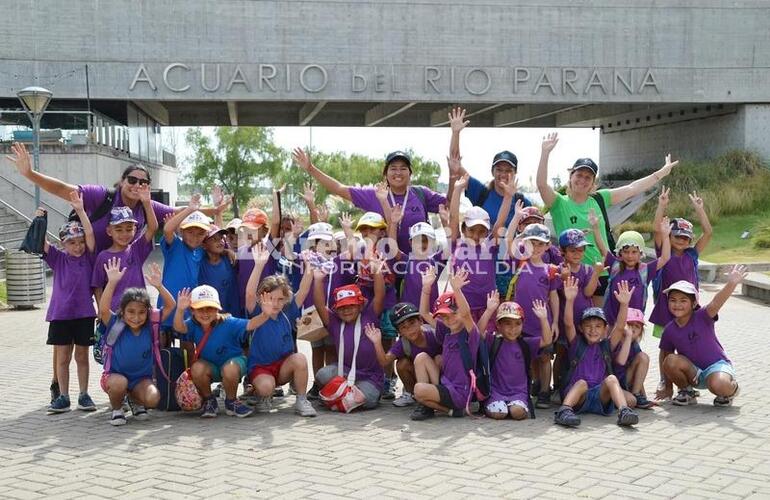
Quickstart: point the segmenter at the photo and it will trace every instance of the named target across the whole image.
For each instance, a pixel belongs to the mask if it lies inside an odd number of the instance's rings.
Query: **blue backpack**
[[[688,247],[683,252],[692,260],[695,271],[695,287],[698,288],[699,284],[698,268],[699,264],[699,255],[697,251],[694,247]],[[652,284],[653,292],[653,299],[657,304],[662,288],[663,272],[659,272],[653,280]]]
[[[487,399],[490,395],[491,381],[491,372],[490,353],[486,342],[480,339],[478,351],[475,361],[471,357],[469,343],[469,336],[468,331],[464,330],[459,333],[459,349],[464,368],[468,374],[470,379],[470,391],[468,395],[466,406],[466,410],[470,415],[469,404],[475,395],[475,401],[481,402]]]

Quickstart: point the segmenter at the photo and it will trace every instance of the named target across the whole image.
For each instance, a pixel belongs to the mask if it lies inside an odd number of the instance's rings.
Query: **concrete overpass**
[[[770,5],[767,1],[689,0],[420,0],[361,1],[357,0],[111,0],[103,3],[92,0],[5,0],[0,30],[0,108],[16,107],[15,90],[31,84],[52,89],[58,102],[81,107],[89,97],[93,108],[125,124],[125,106],[131,102],[162,125],[444,126],[449,106],[460,103],[472,112],[474,126],[515,127],[598,127],[602,129],[600,162],[605,173],[620,168],[656,165],[666,149],[686,157],[709,156],[731,148],[749,148],[770,157]]]

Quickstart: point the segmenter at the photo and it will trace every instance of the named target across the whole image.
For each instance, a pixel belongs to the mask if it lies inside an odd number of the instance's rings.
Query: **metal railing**
[[[34,194],[5,176],[0,173],[0,178],[19,190],[26,194],[32,198],[34,198]],[[52,211],[64,217],[65,219],[69,217],[69,214],[64,213],[55,207],[46,202],[41,199],[41,204],[47,207]],[[14,210],[17,210],[5,202],[3,202],[5,205],[10,207]],[[19,213],[26,218],[24,215],[19,212]]]
[[[0,203],[11,211],[18,216],[24,219],[28,224],[32,224],[32,219],[12,206],[11,204],[0,198]],[[53,240],[57,242],[61,242],[60,241],[59,237],[50,232],[51,231],[46,230],[47,235]]]

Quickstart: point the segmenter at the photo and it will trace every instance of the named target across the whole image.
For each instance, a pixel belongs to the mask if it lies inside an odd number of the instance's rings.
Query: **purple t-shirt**
[[[627,281],[630,287],[635,287],[629,304],[629,308],[635,308],[644,312],[646,304],[644,302],[644,291],[654,279],[657,273],[657,266],[658,260],[656,259],[647,263],[647,279],[645,283],[642,283],[639,267],[635,269],[625,269],[612,279],[608,285],[608,297],[605,302],[604,307],[605,314],[609,325],[613,325],[616,320],[619,308],[619,304],[613,292],[616,291],[621,281]],[[604,260],[605,266],[610,266],[621,260],[609,252]]]
[[[641,351],[639,344],[634,340],[632,340],[626,363],[622,365],[616,362],[617,357],[623,346],[623,341],[619,342],[612,354],[613,365],[613,371],[616,377],[622,382],[626,375],[627,369]]]
[[[441,258],[443,252],[438,252],[431,256],[425,259],[419,260],[413,256],[406,260],[399,261],[394,264],[394,271],[399,275],[403,276],[403,280],[402,284],[400,302],[407,302],[412,304],[419,308],[422,286],[422,277],[420,273],[424,272],[432,266],[436,267],[436,276],[440,276],[446,264],[446,259]],[[430,304],[432,305],[438,297],[438,279],[432,286],[430,298]]]
[[[428,213],[437,213],[440,204],[446,204],[446,198],[443,194],[437,193],[423,186],[410,186],[405,195],[395,195],[391,193],[389,197],[390,206],[397,204],[402,205],[404,214],[397,233],[398,246],[401,251],[408,254],[411,248],[411,243],[409,237],[409,228],[419,222],[429,222]],[[383,215],[382,209],[373,187],[350,187],[349,191],[353,205],[365,211],[375,212]],[[416,193],[419,188],[424,194],[424,203]]]
[[[396,359],[406,358],[407,357],[413,361],[419,353],[424,352],[430,356],[434,357],[442,352],[443,345],[443,338],[439,337],[436,331],[427,325],[422,325],[422,331],[426,341],[427,345],[424,347],[417,346],[414,342],[409,342],[410,350],[409,356],[405,351],[404,344],[405,338],[399,337],[389,350],[388,353],[393,355]]]
[[[379,320],[376,316],[371,303],[366,305],[362,311],[360,324],[361,328],[359,344],[356,360],[356,382],[363,381],[368,381],[381,390],[384,384],[384,372],[378,361],[374,345],[365,335],[364,331],[367,324],[373,324],[379,327]],[[342,362],[345,376],[349,373],[353,358],[354,346],[355,322],[349,323],[343,323],[333,310],[328,309],[329,321],[328,330],[338,352],[340,343],[340,330],[342,325],[344,338],[344,354],[342,359],[337,362]]]
[[[681,255],[676,255],[672,250],[670,259],[660,271],[661,286],[660,290],[664,290],[674,283],[681,280],[685,280],[698,286],[698,279],[697,268],[692,257],[683,252]],[[662,326],[666,325],[675,318],[670,313],[667,300],[667,295],[660,293],[650,316],[650,322]],[[697,251],[692,247],[688,252],[694,252],[697,256]],[[656,252],[659,256],[660,249],[656,247]]]
[[[501,401],[509,402],[517,400],[527,402],[529,393],[527,383],[527,372],[529,368],[525,363],[525,356],[518,342],[503,339],[496,355],[491,375],[491,389],[488,402]],[[529,349],[530,359],[536,359],[540,345],[540,339],[535,337],[522,337]],[[491,353],[495,336],[487,335],[486,339]]]
[[[448,389],[455,408],[465,408],[471,388],[469,375],[464,366],[460,352],[460,333],[452,334],[446,326],[439,322],[437,326],[438,335],[443,336],[442,355],[442,368],[439,383]],[[469,353],[475,365],[480,339],[479,330],[475,327],[468,334]]]
[[[245,308],[245,294],[248,281],[255,265],[252,252],[250,246],[242,246],[237,249],[236,255],[237,257],[237,271],[238,293],[241,309]],[[266,277],[277,273],[277,262],[280,257],[279,252],[275,250],[268,238],[265,241],[267,246],[272,249],[270,258],[267,261],[258,282],[258,284]],[[244,309],[244,316],[248,314]]]
[[[82,194],[85,211],[90,215],[102,204],[107,194],[107,188],[99,185],[91,185],[86,184],[78,186],[79,190]],[[109,220],[109,210],[106,215],[98,220],[91,220],[92,225],[96,242],[96,254],[108,248],[112,245],[112,239],[107,235],[106,230]],[[174,213],[174,208],[163,204],[153,200],[151,203],[156,217],[159,223],[162,224],[166,216]],[[132,209],[133,216],[138,222],[136,235],[135,239],[140,237],[141,230],[145,224],[145,217],[143,205],[138,201]],[[115,194],[112,207],[124,206],[124,202],[122,201],[120,189],[118,189]]]
[[[455,271],[461,268],[466,269],[469,273],[468,279],[469,283],[462,289],[471,310],[486,310],[487,295],[496,289],[496,266],[498,246],[491,243],[491,238],[483,241],[478,245],[470,245],[463,240],[457,240],[452,243],[452,266]]]
[[[587,345],[582,358],[575,368],[571,378],[562,392],[562,398],[566,395],[575,382],[582,379],[588,384],[589,389],[602,383],[606,376],[607,368],[604,361],[600,342]],[[585,342],[585,340],[579,337],[575,337],[568,349],[568,359],[571,361],[576,358],[577,352],[577,347],[579,342]]]
[[[594,273],[592,266],[581,263],[578,271],[571,271],[571,276],[577,279],[579,284],[579,291],[574,301],[573,314],[574,325],[577,331],[580,324],[582,313],[585,309],[593,306],[592,299],[590,296],[586,296],[583,291],[590,280]],[[563,291],[563,281],[559,278],[556,279],[560,302],[560,315],[559,317],[560,331],[563,335],[564,329],[564,310],[566,302]]]
[[[43,255],[43,259],[53,271],[53,286],[51,298],[46,316],[46,322],[84,318],[92,318],[96,316],[92,295],[92,291],[89,283],[95,257],[94,253],[86,252],[79,257],[72,256],[50,244],[49,251]]]
[[[700,308],[694,312],[686,325],[680,326],[674,321],[669,322],[663,331],[659,347],[662,351],[675,352],[689,359],[694,365],[702,370],[716,362],[721,360],[731,363],[715,333],[715,323],[718,318],[711,318],[705,308]]]
[[[106,250],[101,251],[96,258],[90,283],[92,288],[105,288],[108,280],[103,265],[111,258],[119,258],[121,268],[126,268],[125,273],[118,283],[112,297],[111,306],[111,311],[118,311],[122,295],[125,290],[133,287],[142,288],[146,287],[142,268],[145,261],[154,248],[153,242],[142,238],[133,241],[124,251],[113,252]]]
[[[549,264],[537,265],[530,262],[524,264],[519,275],[515,290],[514,299],[525,311],[525,316],[523,326],[523,334],[527,337],[541,338],[542,332],[540,321],[532,311],[533,301],[538,300],[545,302],[548,315],[548,323],[551,324],[553,320],[549,299],[550,292],[557,289],[559,281]]]

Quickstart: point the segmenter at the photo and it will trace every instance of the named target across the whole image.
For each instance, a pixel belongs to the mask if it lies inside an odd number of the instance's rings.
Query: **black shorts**
[[[70,345],[89,346],[94,344],[94,317],[88,318],[81,318],[69,320],[54,320],[49,323],[48,337],[47,342],[48,345]]]
[[[608,285],[609,276],[600,276],[598,280],[598,284],[593,296],[604,296]]]
[[[450,393],[448,389],[444,386],[440,384],[436,384],[435,387],[437,388],[439,395],[439,403],[440,405],[452,410],[457,409],[455,406]]]

